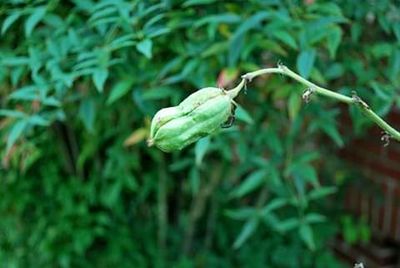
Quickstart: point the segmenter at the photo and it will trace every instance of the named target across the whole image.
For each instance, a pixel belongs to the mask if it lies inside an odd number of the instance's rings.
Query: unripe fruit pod
[[[182,115],[184,115],[183,114],[182,110],[178,107],[170,107],[162,109],[155,114],[151,123],[151,131],[150,135],[151,137],[158,131],[159,127],[163,125],[169,121]]]
[[[228,118],[231,114],[233,102],[232,98],[236,96],[237,92],[233,95],[231,91],[225,91],[218,88],[208,87],[199,90],[189,96],[177,106],[161,109],[154,117],[151,124],[150,137],[148,141],[149,146],[154,145],[163,151],[168,152],[179,150],[207,135],[211,134],[217,131]]]

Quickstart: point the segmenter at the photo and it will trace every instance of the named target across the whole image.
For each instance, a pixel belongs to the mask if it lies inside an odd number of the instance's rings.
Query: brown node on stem
[[[386,147],[390,144],[391,135],[385,131],[382,132],[381,141],[383,142],[383,146]]]
[[[308,88],[303,92],[302,96],[302,100],[303,99],[305,103],[309,103],[312,95],[314,93],[314,89],[312,88]]]

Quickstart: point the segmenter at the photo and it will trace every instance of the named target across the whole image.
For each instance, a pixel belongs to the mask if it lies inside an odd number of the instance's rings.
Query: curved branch
[[[285,75],[308,87],[309,89],[308,94],[314,93],[325,96],[350,105],[357,105],[365,115],[378,125],[378,126],[384,130],[386,134],[381,138],[383,139],[392,138],[400,142],[400,132],[391,126],[373,111],[366,102],[365,102],[359,97],[354,93],[352,97],[347,96],[330,90],[319,86],[311,82],[292,71],[284,65],[278,65],[278,68],[268,68],[259,70],[242,75],[242,79],[241,83],[235,88],[235,91],[240,91],[244,87],[246,82],[250,82],[254,78],[261,75],[266,74],[276,73]],[[303,97],[308,98],[304,93]]]

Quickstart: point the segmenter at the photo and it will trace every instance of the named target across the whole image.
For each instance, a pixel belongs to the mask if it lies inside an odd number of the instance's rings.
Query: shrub
[[[338,202],[329,202],[327,196],[335,192],[335,155],[331,152],[347,144],[338,127],[339,110],[336,106],[316,98],[306,105],[302,105],[301,94],[305,88],[278,76],[260,78],[241,95],[235,125],[178,153],[166,154],[145,145],[150,119],[158,109],[176,104],[195,90],[207,86],[232,87],[243,73],[281,62],[294,68],[304,77],[346,94],[355,89],[382,116],[400,101],[394,89],[400,83],[400,32],[399,11],[395,1],[373,1],[362,4],[357,1],[248,1],[138,1],[118,0],[26,1],[6,0],[0,6],[2,41],[0,45],[1,116],[0,127],[2,160],[0,196],[0,262],[2,267],[108,267],[114,265],[121,267],[336,267],[340,265],[327,246],[327,240],[337,232]],[[350,112],[356,132],[363,133],[368,123],[358,110],[351,108]]]

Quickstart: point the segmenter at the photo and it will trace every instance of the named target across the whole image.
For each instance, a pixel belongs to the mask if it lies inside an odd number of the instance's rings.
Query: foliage
[[[400,95],[395,90],[400,85],[400,11],[394,1],[368,1],[362,4],[354,0],[320,1],[218,1],[214,0],[158,1],[111,0],[31,1],[7,0],[0,3],[1,33],[0,74],[1,92],[0,129],[2,160],[0,196],[0,267],[111,267],[271,267],[340,267],[325,242],[338,231],[337,205],[326,198],[337,190],[334,184],[336,174],[331,165],[332,151],[347,144],[339,129],[338,116],[340,111],[333,104],[314,98],[305,106],[301,101],[302,87],[279,76],[258,78],[239,99],[235,125],[178,153],[166,154],[145,145],[150,119],[159,108],[174,105],[196,89],[207,86],[233,87],[240,74],[282,61],[315,82],[348,94],[353,88],[382,115],[400,103]],[[354,108],[350,110],[356,132],[362,133],[368,123]]]

